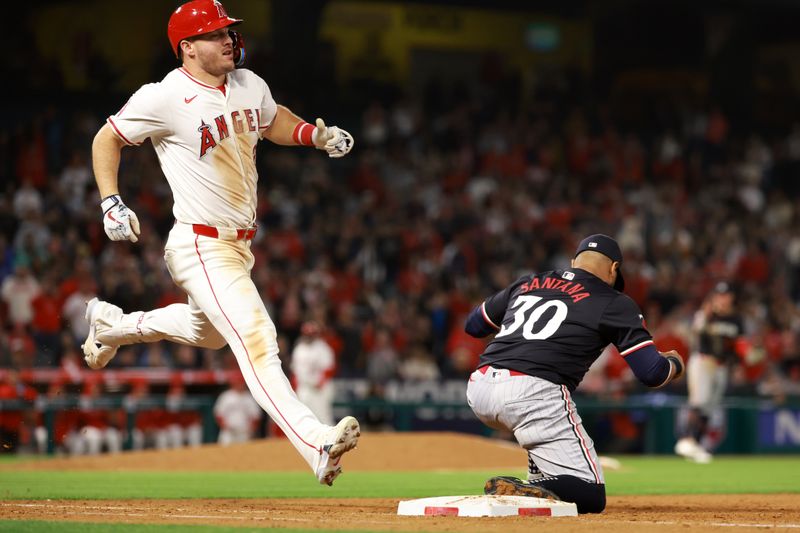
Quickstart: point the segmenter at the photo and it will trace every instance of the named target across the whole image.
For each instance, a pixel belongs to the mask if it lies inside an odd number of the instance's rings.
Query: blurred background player
[[[720,405],[727,386],[731,367],[750,347],[743,335],[743,320],[735,308],[735,294],[733,289],[727,282],[719,282],[714,287],[699,310],[695,314],[692,324],[694,347],[687,365],[687,381],[689,410],[684,434],[675,446],[675,453],[693,461],[701,463],[711,462],[712,457],[710,451],[714,443],[709,438],[709,421],[714,412]]]
[[[0,453],[16,453],[21,444],[32,444],[34,411],[26,405],[11,409],[0,409]],[[13,370],[7,372],[4,378],[0,378],[0,401],[7,400],[29,403],[36,400],[37,394],[35,390],[20,380],[19,373]]]
[[[84,383],[79,402],[79,428],[75,437],[69,441],[71,455],[99,455],[103,450],[113,453],[121,452],[123,441],[123,435],[119,428],[119,412],[110,410],[103,404],[103,382],[98,379],[87,379]]]
[[[244,379],[239,374],[232,374],[230,388],[224,391],[217,399],[213,409],[214,415],[220,428],[218,443],[224,445],[245,442],[253,438],[257,425],[261,418],[261,410],[246,387]]]
[[[168,442],[168,447],[175,448],[185,445],[198,446],[202,443],[203,431],[200,415],[196,410],[182,408],[186,397],[186,389],[181,375],[177,372],[171,379],[166,399],[166,427]]]
[[[322,329],[316,321],[307,321],[301,325],[301,335],[298,339],[292,352],[291,363],[291,368],[296,386],[296,391],[299,399],[325,424],[333,424],[333,413],[334,387],[331,380],[335,372],[336,364],[334,351],[321,335]]]
[[[150,393],[150,386],[147,380],[143,378],[137,378],[131,381],[131,389],[124,401],[124,405],[127,410],[135,412],[131,440],[132,449],[139,450],[149,447],[160,449],[167,449],[166,413],[164,409],[146,405],[151,402]]]
[[[43,454],[47,452],[49,442],[52,442],[53,449],[56,453],[65,454],[73,449],[75,439],[79,438],[78,430],[80,423],[80,414],[78,410],[69,408],[57,409],[53,416],[53,428],[47,428],[44,413],[44,406],[50,403],[58,404],[66,392],[66,386],[70,379],[68,375],[63,373],[56,378],[49,384],[47,394],[36,399],[39,407],[35,432],[35,438],[38,451]]]

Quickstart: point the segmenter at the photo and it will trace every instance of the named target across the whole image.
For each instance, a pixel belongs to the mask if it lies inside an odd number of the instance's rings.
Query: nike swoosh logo
[[[187,104],[191,103],[197,96],[198,95],[195,95],[190,98],[184,98],[184,102]]]

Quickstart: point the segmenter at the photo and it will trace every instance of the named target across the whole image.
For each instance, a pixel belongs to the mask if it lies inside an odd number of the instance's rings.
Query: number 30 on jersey
[[[546,339],[552,336],[567,317],[568,311],[567,305],[563,301],[557,300],[550,300],[537,306],[541,302],[542,297],[530,295],[522,295],[517,298],[511,308],[515,310],[513,323],[509,326],[503,325],[500,331],[496,334],[495,339],[512,334],[522,326],[522,335],[527,340],[537,340]],[[555,308],[555,312],[538,332],[534,333],[533,329],[539,319],[549,308]]]

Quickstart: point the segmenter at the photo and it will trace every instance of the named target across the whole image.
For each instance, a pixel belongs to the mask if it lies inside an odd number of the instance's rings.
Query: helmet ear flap
[[[244,63],[246,54],[245,49],[245,45],[243,37],[241,33],[234,30],[230,29],[229,34],[232,40],[233,52],[233,59],[236,67],[241,67]]]

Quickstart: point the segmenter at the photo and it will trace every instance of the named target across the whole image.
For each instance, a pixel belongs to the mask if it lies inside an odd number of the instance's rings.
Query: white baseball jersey
[[[331,380],[335,367],[335,355],[332,349],[324,339],[318,337],[313,339],[305,339],[297,343],[292,353],[292,368],[297,386],[296,391],[299,399],[324,423],[333,424],[333,403],[335,391]]]
[[[237,69],[227,75],[226,83],[221,88],[209,86],[195,78],[182,67],[171,71],[161,82],[143,85],[118,113],[108,118],[107,122],[119,137],[128,145],[139,145],[149,137],[174,195],[173,213],[177,221],[190,224],[195,223],[224,227],[246,228],[252,226],[256,218],[256,189],[258,179],[255,162],[255,149],[262,132],[272,124],[277,112],[277,105],[266,82],[248,69]]]
[[[335,365],[335,356],[333,351],[326,341],[320,338],[306,339],[296,344],[292,353],[291,365],[298,387],[308,387],[317,388],[325,384],[330,378]]]
[[[261,410],[249,391],[238,391],[234,389],[228,389],[221,394],[217,399],[214,406],[214,415],[221,420],[225,429],[244,432],[250,435],[254,422],[261,417]]]

